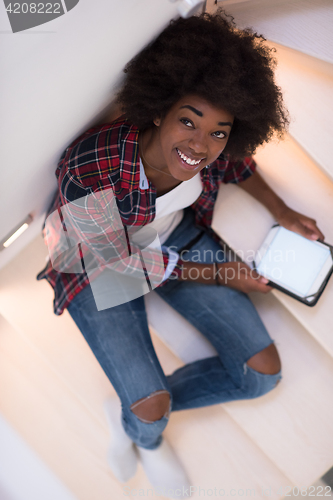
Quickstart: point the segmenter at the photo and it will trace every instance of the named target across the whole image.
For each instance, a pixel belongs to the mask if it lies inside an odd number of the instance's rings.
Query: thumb
[[[259,274],[258,274],[256,270],[252,269],[250,274],[251,274],[252,279],[254,279],[263,284],[267,284],[269,281],[268,279],[264,277]]]
[[[318,236],[315,231],[311,229],[299,222],[297,222],[296,228],[296,232],[308,239],[316,240],[318,237]]]

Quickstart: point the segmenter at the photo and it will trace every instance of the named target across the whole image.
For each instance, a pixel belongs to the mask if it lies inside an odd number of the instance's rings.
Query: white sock
[[[104,402],[104,409],[111,433],[111,443],[108,452],[108,463],[113,473],[120,482],[125,482],[135,475],[137,467],[138,458],[134,444],[123,428],[121,421],[121,403],[119,397],[115,396]]]
[[[157,449],[151,450],[145,449],[141,447],[137,447],[138,452],[145,472],[149,480],[153,487],[164,495],[173,498],[182,498],[190,496],[190,485],[189,480],[180,462],[175,453],[164,437],[161,444]],[[186,489],[188,490],[186,495]]]

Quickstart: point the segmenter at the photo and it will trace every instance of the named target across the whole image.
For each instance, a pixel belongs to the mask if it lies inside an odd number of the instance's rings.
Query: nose
[[[206,156],[207,152],[207,144],[204,135],[199,129],[195,130],[191,137],[189,141],[189,147],[193,154],[201,156]]]

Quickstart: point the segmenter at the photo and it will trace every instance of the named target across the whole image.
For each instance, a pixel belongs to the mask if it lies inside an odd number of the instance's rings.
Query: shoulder
[[[77,140],[81,145],[86,146],[90,142],[98,140],[98,145],[103,146],[111,151],[117,151],[120,153],[123,148],[127,148],[137,142],[139,130],[136,126],[123,117],[120,117],[114,121],[93,127],[89,129]]]
[[[135,163],[138,152],[138,128],[122,117],[115,121],[92,127],[75,139],[66,149],[63,153],[58,164],[57,175],[64,174],[73,177],[81,184],[85,187],[89,187],[97,183],[104,178],[114,175],[119,169],[122,162],[126,160]]]
[[[230,155],[222,153],[215,161],[212,166],[215,168],[215,174],[219,179],[225,183],[237,183],[243,181],[247,178],[254,173],[256,167],[256,163],[252,156],[237,159],[230,157]]]
[[[211,165],[210,171],[214,177],[221,179],[222,176],[222,179],[227,170],[229,165],[230,160],[229,155],[221,153],[218,157]]]

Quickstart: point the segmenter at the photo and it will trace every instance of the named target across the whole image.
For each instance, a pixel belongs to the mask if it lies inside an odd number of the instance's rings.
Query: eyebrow
[[[200,117],[204,116],[203,115],[203,113],[197,109],[190,105],[183,105],[185,106],[181,106],[180,109],[187,108],[194,112],[194,113]],[[230,122],[218,122],[218,125],[221,126],[228,126],[232,127],[232,123]]]

